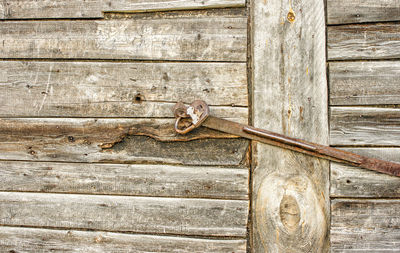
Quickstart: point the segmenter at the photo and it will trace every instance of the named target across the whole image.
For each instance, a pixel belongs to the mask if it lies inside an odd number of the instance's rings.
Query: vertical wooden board
[[[223,200],[201,199],[115,196],[70,194],[28,193],[6,192],[0,192],[0,225],[52,228],[100,230],[118,232],[129,232],[153,234],[170,234],[216,236],[230,236],[245,237],[248,212],[248,201],[242,200]]]
[[[142,196],[189,197],[227,199],[248,199],[248,168],[226,168],[202,166],[174,166],[162,164],[147,165],[99,164],[75,163],[35,162],[0,161],[0,191],[16,191],[62,193],[99,194],[126,195]]]
[[[1,38],[0,43],[0,58],[48,58],[71,59],[121,59],[154,60],[199,61],[246,61],[246,55],[247,25],[246,18],[240,15],[231,17],[222,15],[220,16],[206,16],[163,18],[153,18],[120,20],[82,21],[10,21],[2,22],[0,29]]]
[[[66,230],[58,230],[14,227],[6,227],[2,226],[0,229],[0,250],[4,252],[71,252],[127,252],[146,253],[169,252],[182,253],[186,252],[211,253],[219,252],[224,253],[246,253],[246,240],[242,239],[202,239],[186,237],[170,236],[161,236],[104,232],[97,232]]]
[[[25,117],[29,116],[54,117],[159,117],[173,117],[172,108],[177,101],[189,103],[197,99],[205,100],[211,107],[213,115],[224,106],[228,111],[240,106],[237,110],[245,111],[248,103],[247,90],[246,63],[132,63],[88,62],[60,62],[4,61],[0,64],[0,102],[0,116],[7,117]],[[230,116],[239,116],[240,111],[226,113]],[[243,118],[248,118],[247,112]]]
[[[61,0],[49,1],[39,0],[41,1],[33,0],[4,0],[0,2],[0,19],[27,19],[50,18],[99,18],[103,17],[102,8],[101,4],[102,0]]]
[[[329,77],[330,105],[383,105],[400,104],[400,81],[399,77],[400,73],[400,61],[365,61],[363,62],[333,62],[329,63]]]
[[[253,45],[252,46],[254,95],[253,106],[254,126],[323,144],[328,143],[327,106],[327,92],[325,60],[325,29],[323,1],[300,0],[292,1],[271,0],[266,1],[253,1],[252,26]],[[254,160],[252,217],[253,221],[253,252],[327,252],[329,248],[329,197],[328,180],[329,162],[297,153],[257,143]]]
[[[106,12],[146,12],[159,11],[182,10],[198,9],[215,8],[240,7],[245,7],[245,0],[204,0],[200,1],[196,0],[103,0],[103,6],[102,10]]]
[[[337,24],[354,23],[371,22],[392,21],[396,21],[400,20],[400,0],[364,0],[360,1],[344,0],[327,0],[327,20],[328,24]]]
[[[338,26],[332,26],[328,27],[327,43],[328,55],[328,60],[345,60],[390,59],[395,59],[400,57],[400,24],[381,24],[346,25]]]
[[[386,199],[374,200],[364,200],[339,199],[332,200],[331,241],[332,247],[331,252],[400,252],[400,219],[398,214],[400,213],[400,204],[399,200],[390,200]]]

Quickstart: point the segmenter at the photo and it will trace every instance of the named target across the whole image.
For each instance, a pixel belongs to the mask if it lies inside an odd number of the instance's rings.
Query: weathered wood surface
[[[359,107],[331,107],[330,130],[330,145],[339,145],[358,146],[362,145],[375,146],[400,146],[400,108],[381,108]]]
[[[38,116],[63,117],[173,117],[172,109],[177,100],[189,103],[197,99],[205,100],[210,106],[219,106],[211,108],[212,113],[224,117],[237,117],[241,121],[247,121],[247,109],[232,107],[237,106],[245,107],[248,105],[246,63],[120,63],[98,62],[38,62],[2,61],[0,65],[0,102],[0,115],[4,117]]]
[[[331,207],[332,211],[331,215],[332,219],[331,230],[331,252],[400,252],[400,220],[399,216],[400,210],[400,200],[359,200],[337,199],[332,201]]]
[[[0,191],[14,191],[64,193],[103,194],[145,196],[185,197],[198,198],[239,199],[248,199],[248,168],[197,167],[188,167],[164,165],[136,165],[102,164],[65,163],[43,162],[32,162],[0,161]]]
[[[331,196],[335,197],[384,198],[396,198],[400,197],[400,182],[399,178],[382,174],[367,170],[336,163],[331,163]],[[344,150],[358,154],[371,157],[400,163],[400,148],[344,148]]]
[[[327,98],[327,91],[325,63],[325,30],[324,5],[323,1],[305,0],[288,1],[274,0],[270,1],[253,1],[252,24],[253,48],[252,47],[254,98],[253,105],[255,126],[291,136],[297,137],[324,144],[328,143]],[[327,252],[329,248],[329,211],[328,162],[283,149],[261,144],[255,144],[255,167],[253,177],[253,198],[252,213],[253,221],[252,252]]]
[[[356,23],[369,22],[392,21],[400,21],[400,0],[378,0],[380,1],[372,0],[353,1],[345,0],[327,0],[327,20],[328,24],[337,24]]]
[[[330,104],[333,105],[381,105],[400,104],[400,62],[394,61],[369,61],[365,62],[333,62],[329,63],[329,70]]]
[[[246,240],[242,239],[201,239],[185,237],[161,236],[116,233],[108,232],[96,232],[65,230],[59,230],[28,228],[3,227],[0,227],[0,250],[4,252],[49,252],[53,251],[60,252],[149,252],[207,252],[211,253],[218,252],[227,252],[246,253]]]
[[[331,26],[327,28],[328,30],[328,40],[327,44],[328,52],[328,60],[354,60],[358,59],[362,60],[367,59],[392,59],[400,57],[400,24],[391,24],[374,24],[352,25]]]
[[[108,231],[146,233],[215,236],[234,236],[245,237],[248,209],[248,201],[238,200],[222,200],[175,198],[162,198],[117,196],[60,194],[34,193],[0,192],[0,225],[60,228],[72,228],[100,230]]]
[[[247,37],[247,20],[245,16],[221,16],[176,17],[164,19],[160,18],[128,19],[97,21],[88,20],[84,21],[10,21],[2,22],[0,28],[0,58],[46,58],[69,59],[120,59],[153,60],[200,61],[246,61]]]
[[[155,162],[200,165],[238,165],[246,161],[246,154],[248,147],[248,141],[243,139],[218,139],[212,138],[201,140],[194,140],[202,137],[195,134],[184,137],[176,135],[172,127],[173,119],[167,122],[160,119],[153,120],[149,119],[105,119],[37,118],[23,118],[21,119],[0,119],[0,159],[17,160],[56,161],[79,162],[110,162],[121,163],[144,162]],[[176,142],[180,140],[192,140],[188,142]],[[202,136],[210,137],[209,133]],[[158,140],[168,140],[166,143]]]
[[[244,7],[246,2],[245,0],[102,0],[103,6],[103,11],[110,12],[144,12],[159,11],[182,10],[214,8],[240,7]]]
[[[161,0],[87,0],[83,1],[79,0],[66,0],[48,1],[26,0],[5,0],[0,2],[0,19],[30,19],[53,18],[103,18],[103,12],[145,12],[158,11],[181,10],[215,8],[240,7],[244,7],[245,0]]]

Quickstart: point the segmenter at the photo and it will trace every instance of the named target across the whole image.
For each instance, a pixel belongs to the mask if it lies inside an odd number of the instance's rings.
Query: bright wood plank
[[[169,234],[201,235],[216,236],[246,236],[246,230],[248,207],[248,201],[234,200],[221,200],[164,198],[88,195],[32,193],[0,192],[0,224],[4,225],[61,228],[72,228],[125,232]]]
[[[357,146],[361,145],[378,146],[400,146],[400,108],[381,108],[359,107],[331,107],[330,124],[330,145],[340,145]]]
[[[255,126],[283,134],[324,144],[328,143],[327,96],[325,46],[325,30],[324,1],[320,0],[285,1],[269,0],[265,1],[253,1],[251,17],[252,17],[252,63],[254,95],[253,104],[253,117]],[[256,144],[253,159],[254,163],[252,207],[253,228],[251,252],[327,252],[329,245],[329,162],[264,144]]]
[[[91,164],[69,163],[0,161],[0,191],[15,191],[65,193],[104,194],[146,196],[193,197],[230,199],[248,199],[248,168],[227,168],[198,166],[194,167],[187,167],[153,164],[155,165],[132,165],[110,164]]]
[[[400,20],[400,0],[360,0],[356,1],[352,0],[327,0],[327,20],[328,24],[337,24],[354,23],[371,22],[392,21],[396,21]]]
[[[399,217],[400,209],[400,200],[358,200],[336,199],[332,201],[331,212],[331,252],[400,252],[400,221]]]
[[[365,62],[333,62],[329,63],[329,69],[330,105],[381,105],[400,104],[400,62],[396,61],[369,61]]]
[[[199,9],[218,8],[241,7],[245,7],[245,0],[204,0],[200,1],[196,0],[87,0],[83,1],[79,0],[66,0],[48,1],[26,0],[4,0],[0,2],[0,19],[31,19],[54,18],[103,18],[103,12],[145,12],[160,11],[183,10]]]
[[[146,12],[159,11],[182,10],[200,9],[217,8],[240,7],[245,7],[245,0],[179,0],[103,0],[103,11],[110,12],[108,11],[117,12]]]
[[[246,61],[247,37],[247,19],[243,16],[214,16],[178,17],[171,18],[138,19],[94,21],[42,21],[16,22],[12,21],[2,22],[0,29],[2,36],[0,43],[0,58],[46,58],[69,59],[121,59],[154,60],[203,61]]]
[[[233,252],[242,253],[246,252],[246,240],[242,239],[201,239],[185,237],[169,236],[160,236],[133,234],[129,234],[106,232],[97,232],[66,230],[59,230],[28,228],[12,227],[3,227],[0,227],[0,250],[6,252],[48,252],[53,251],[76,252],[144,252],[207,252],[211,253],[218,252]]]
[[[60,118],[18,118],[16,119],[0,119],[0,159],[15,160],[55,161],[78,162],[110,162],[117,163],[150,162],[171,163],[197,165],[238,165],[246,161],[246,154],[248,147],[248,141],[243,139],[214,139],[224,137],[216,133],[205,132],[201,129],[186,136],[177,135],[172,126],[174,120],[152,119],[82,119]]]
[[[400,57],[400,24],[369,24],[367,25],[352,25],[332,26],[328,27],[328,40],[327,44],[328,52],[328,60],[346,60],[369,59],[395,59]]]
[[[7,117],[29,116],[86,117],[174,117],[171,109],[178,100],[189,104],[198,99],[204,100],[211,106],[227,106],[225,112],[232,117],[242,115],[244,119],[248,117],[245,108],[231,108],[236,105],[244,107],[248,106],[246,63],[118,63],[96,62],[36,62],[2,61],[0,65],[0,101],[4,101],[0,106],[0,116]],[[222,108],[212,108],[214,114]]]

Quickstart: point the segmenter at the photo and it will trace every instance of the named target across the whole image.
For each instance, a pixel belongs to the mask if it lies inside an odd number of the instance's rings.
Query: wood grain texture
[[[329,69],[330,105],[381,105],[400,104],[400,82],[399,78],[400,72],[400,62],[394,61],[369,61],[367,62],[333,62],[329,63]]]
[[[238,117],[245,121],[247,117],[246,108],[235,108],[234,106],[246,107],[248,105],[246,63],[118,63],[96,62],[33,62],[5,61],[0,63],[0,101],[4,101],[0,106],[0,116],[23,117],[35,116],[48,117],[140,117],[144,118],[165,117],[173,117],[172,107],[179,101],[190,103],[198,99],[206,101],[211,107],[212,113],[227,113],[223,117]]]
[[[28,228],[3,227],[0,227],[0,250],[6,252],[50,252],[52,251],[73,252],[138,252],[143,253],[154,252],[205,252],[209,253],[220,252],[233,252],[242,253],[246,252],[246,240],[240,239],[200,239],[184,237],[168,236],[160,236],[103,232],[94,232],[67,230],[59,230]]]
[[[159,119],[76,119],[66,118],[18,118],[16,119],[0,119],[0,159],[17,160],[84,162],[134,163],[138,162],[167,163],[198,165],[238,165],[245,161],[248,147],[248,141],[243,139],[214,139],[222,136],[211,137],[208,133],[195,132],[184,137],[175,134],[172,125],[173,119],[166,121]],[[209,139],[201,139],[205,137]]]
[[[204,198],[235,199],[248,199],[248,168],[227,168],[198,166],[194,167],[186,167],[155,164],[151,165],[93,164],[40,162],[0,161],[0,191],[14,191],[64,193],[103,194],[145,196],[154,196]]]
[[[245,0],[204,0],[200,1],[196,0],[112,0],[84,0],[86,1],[74,0],[40,1],[34,0],[4,0],[0,2],[0,19],[31,19],[54,18],[103,18],[103,12],[146,12],[159,11],[182,10],[199,9],[216,8],[245,7]]]
[[[400,221],[399,217],[400,209],[400,200],[358,200],[338,199],[332,201],[331,210],[332,208],[331,241],[331,252],[400,252]]]
[[[26,0],[4,0],[0,2],[0,19],[26,19],[49,18],[99,18],[103,17],[101,10],[100,0],[87,0],[83,1],[79,0],[66,0],[48,1]]]
[[[275,132],[324,144],[328,143],[327,106],[327,92],[325,60],[325,34],[324,1],[305,0],[287,1],[271,0],[273,1],[253,1],[252,24],[252,37],[253,41],[252,58],[254,95],[253,106],[254,126],[267,129]],[[252,215],[253,219],[252,252],[327,252],[329,247],[329,215],[328,162],[283,149],[255,143],[254,170],[253,178]]]
[[[367,170],[336,163],[331,163],[331,197],[374,198],[396,198],[400,196],[400,182],[399,178],[382,174]],[[344,150],[371,157],[400,163],[400,155],[399,157],[400,148],[344,148]]]
[[[0,225],[45,227],[56,228],[74,228],[124,232],[170,234],[221,236],[236,236],[245,237],[248,209],[248,201],[236,200],[222,200],[138,197],[89,195],[33,193],[0,192]]]
[[[195,0],[103,0],[103,11],[110,12],[146,12],[159,11],[182,10],[198,9],[217,8],[240,7],[245,7],[245,0],[201,0],[203,1]]]
[[[327,43],[328,53],[328,60],[349,60],[382,59],[395,59],[400,57],[400,24],[368,24],[366,25],[352,25],[332,26],[328,27],[328,39]]]
[[[153,60],[200,61],[246,61],[247,35],[247,21],[245,16],[220,16],[177,17],[165,19],[160,18],[148,19],[140,19],[93,21],[36,21],[22,22],[10,21],[2,22],[0,29],[2,36],[0,43],[0,58],[44,58],[73,59],[120,59]]]
[[[392,21],[396,21],[400,20],[400,0],[378,0],[380,1],[372,0],[353,1],[343,0],[327,0],[327,20],[328,24],[339,24],[354,23],[371,22]]]
[[[400,108],[380,108],[358,107],[331,107],[330,124],[330,144],[335,146],[339,145],[354,146],[366,145],[371,146],[400,146]]]

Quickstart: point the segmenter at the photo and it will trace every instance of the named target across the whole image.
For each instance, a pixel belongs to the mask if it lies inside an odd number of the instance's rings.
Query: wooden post
[[[251,10],[252,48],[253,119],[255,126],[302,139],[328,145],[328,125],[326,72],[324,0],[260,0],[252,2]],[[298,153],[255,142],[253,160],[252,229],[252,252],[327,252],[329,248],[329,162]]]

